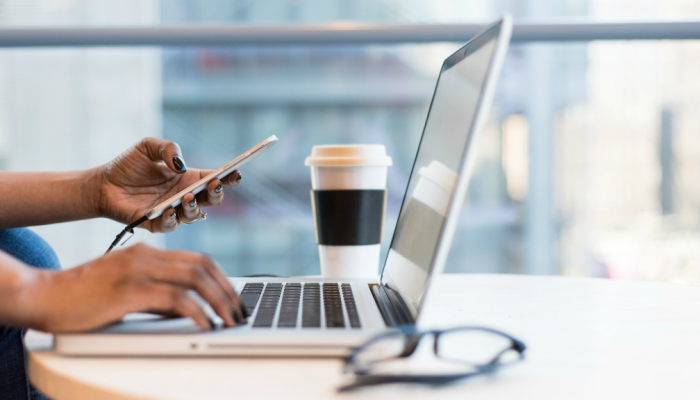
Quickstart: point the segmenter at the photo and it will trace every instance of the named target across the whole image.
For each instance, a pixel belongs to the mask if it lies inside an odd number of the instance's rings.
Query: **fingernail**
[[[236,180],[236,183],[240,183],[242,179],[242,175],[239,171],[238,176]]]
[[[174,211],[169,217],[170,220],[174,220],[176,216],[176,214]]]
[[[214,190],[216,193],[220,193],[222,190],[222,184],[220,181],[217,186]]]
[[[243,312],[243,316],[242,314],[239,318],[240,321],[237,320],[237,323],[241,325],[243,325],[247,324],[247,317],[250,316],[245,314],[247,313]],[[234,312],[236,315],[240,315],[238,312],[234,311]]]
[[[187,204],[191,207],[195,207],[196,204],[196,200],[194,199]]]
[[[177,170],[179,170],[181,172],[186,172],[187,170],[187,168],[184,161],[181,157],[177,156],[175,156],[172,161]]]

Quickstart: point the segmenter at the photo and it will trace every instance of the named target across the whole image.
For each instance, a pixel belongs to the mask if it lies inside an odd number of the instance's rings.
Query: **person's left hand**
[[[96,169],[95,181],[98,186],[95,206],[99,215],[127,224],[132,222],[144,215],[152,208],[209,174],[214,170],[187,169],[180,148],[176,143],[154,138],[145,138],[110,162]],[[144,222],[141,226],[152,232],[169,232],[175,230],[182,219],[190,222],[200,215],[200,207],[216,206],[222,203],[224,195],[223,188],[237,185],[241,180],[241,174],[236,170],[220,180],[216,179],[209,183],[206,189],[195,196],[190,193],[184,196],[181,206],[166,211],[158,218]]]

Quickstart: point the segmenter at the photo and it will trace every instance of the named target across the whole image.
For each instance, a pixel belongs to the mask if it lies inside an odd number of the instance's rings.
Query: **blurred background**
[[[384,245],[388,246],[442,60],[464,43],[437,43],[416,45],[339,46],[45,48],[0,50],[0,168],[7,170],[65,170],[89,168],[107,162],[144,136],[157,136],[180,143],[188,167],[217,168],[272,133],[281,141],[270,153],[243,168],[243,185],[227,191],[224,206],[209,210],[210,219],[164,235],[139,230],[134,239],[167,248],[182,248],[211,253],[231,275],[259,274],[300,275],[320,273],[309,200],[310,174],[303,162],[313,144],[382,143],[394,161],[389,174],[389,198]],[[513,44],[509,51],[488,126],[478,149],[478,160],[446,270],[452,272],[540,274],[650,280],[700,284],[700,73],[700,41],[594,41],[590,42]],[[517,20],[560,21],[587,20],[674,20],[700,17],[700,3],[688,0],[429,0],[229,0],[225,1],[147,0],[0,0],[0,26],[98,26],[226,23],[297,24],[348,21],[383,23],[488,23],[509,10]],[[33,228],[54,246],[65,268],[101,255],[122,226],[109,220],[93,220]]]

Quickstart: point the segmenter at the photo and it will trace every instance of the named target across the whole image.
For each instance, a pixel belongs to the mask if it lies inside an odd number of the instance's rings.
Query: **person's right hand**
[[[57,272],[43,272],[27,286],[24,297],[29,320],[27,326],[47,332],[68,332],[88,330],[119,320],[130,312],[152,312],[167,315],[174,314],[192,318],[204,331],[210,328],[208,317],[198,303],[188,294],[188,290],[195,290],[224,321],[227,326],[236,326],[236,320],[244,315],[239,297],[217,264],[208,256],[192,252],[159,250],[142,244],[138,244],[123,250],[116,251],[74,268]]]

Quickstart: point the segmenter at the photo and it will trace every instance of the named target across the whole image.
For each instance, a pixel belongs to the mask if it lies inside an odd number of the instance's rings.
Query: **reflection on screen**
[[[447,69],[455,55],[449,58],[442,70],[435,93],[407,191],[407,197],[404,201],[382,277],[396,287],[413,311],[417,310],[426,289],[428,277],[447,210],[459,177],[458,173],[480,97],[488,69],[496,43],[495,38],[486,42],[478,49]]]

